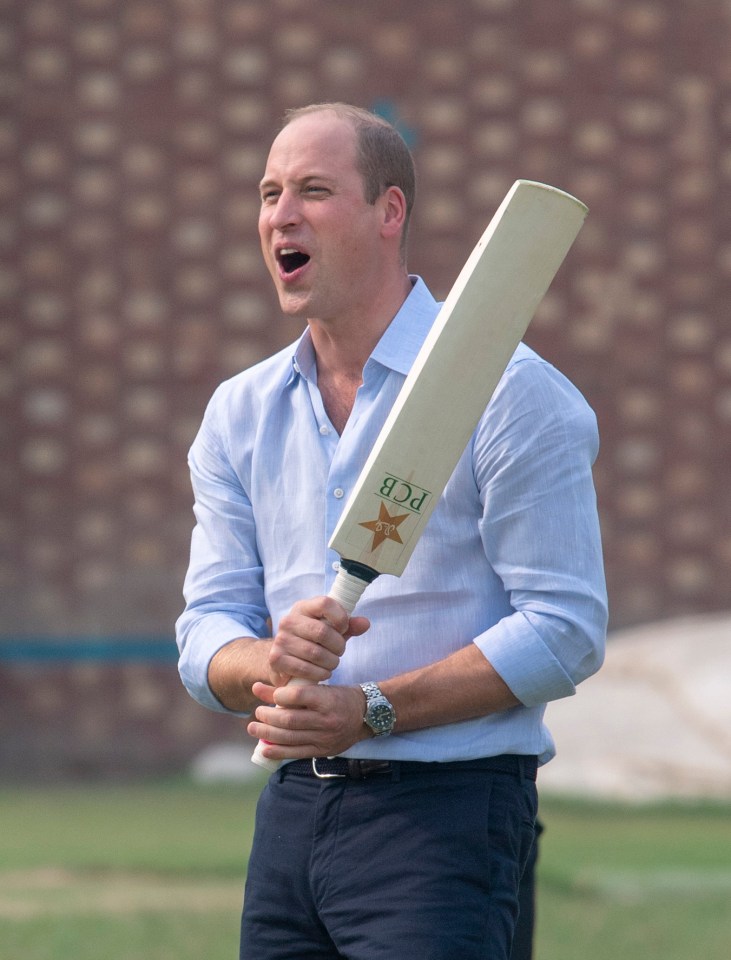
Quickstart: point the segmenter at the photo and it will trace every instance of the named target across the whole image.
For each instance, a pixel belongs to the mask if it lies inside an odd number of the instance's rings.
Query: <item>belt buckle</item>
[[[311,761],[312,769],[315,776],[320,779],[328,779],[341,778],[346,779],[348,774],[332,773],[323,773],[318,771],[317,764],[318,760],[323,758],[312,757]]]

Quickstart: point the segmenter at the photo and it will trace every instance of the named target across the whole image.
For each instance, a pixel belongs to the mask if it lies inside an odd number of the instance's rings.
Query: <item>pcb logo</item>
[[[431,493],[409,481],[404,480],[391,475],[386,475],[376,493],[383,500],[394,504],[397,509],[408,511],[403,513],[390,513],[386,503],[381,502],[377,519],[358,524],[373,533],[372,551],[388,540],[400,545],[404,543],[398,529],[411,515],[420,515],[431,496]]]

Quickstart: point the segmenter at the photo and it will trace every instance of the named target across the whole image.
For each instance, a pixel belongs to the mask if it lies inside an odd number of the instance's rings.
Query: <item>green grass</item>
[[[731,946],[731,806],[706,804],[624,807],[542,799],[542,815],[546,824],[540,863],[536,960],[666,960],[725,960]]]
[[[137,785],[0,790],[0,955],[27,960],[197,960],[232,960],[236,957],[240,905],[258,785],[202,788],[180,782]],[[540,860],[536,960],[722,960],[728,958],[731,937],[731,806],[671,806],[635,808],[564,801],[543,797],[541,813],[546,825]]]
[[[253,811],[260,786],[204,788],[176,782],[139,785],[109,785],[0,790],[0,956],[28,960],[190,960],[231,960],[238,955],[238,929],[246,862],[253,825]]]
[[[146,871],[209,873],[242,877],[253,824],[253,809],[262,781],[242,787],[234,786],[203,788],[180,782],[128,785],[72,786],[41,789],[0,790],[0,823],[13,825],[12,829],[0,831],[0,864],[6,867],[29,867],[52,864],[84,868],[136,869]]]

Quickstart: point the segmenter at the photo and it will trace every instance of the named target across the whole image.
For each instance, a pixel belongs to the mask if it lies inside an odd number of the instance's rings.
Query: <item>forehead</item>
[[[272,177],[298,177],[311,176],[316,173],[331,174],[356,173],[356,138],[355,131],[351,124],[329,110],[297,118],[285,127],[274,140],[267,160],[265,179]]]

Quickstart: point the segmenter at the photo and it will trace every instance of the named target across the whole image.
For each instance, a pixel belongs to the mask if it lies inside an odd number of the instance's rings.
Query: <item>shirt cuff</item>
[[[224,614],[214,614],[208,616],[190,629],[181,650],[178,667],[183,684],[193,699],[206,708],[219,712],[246,718],[251,713],[230,710],[217,699],[208,683],[208,668],[211,660],[220,649],[237,639],[248,636],[255,636],[254,632],[236,620]]]
[[[474,642],[515,696],[527,707],[539,706],[548,702],[574,695],[576,690],[574,683],[529,619],[522,612],[516,612],[477,637]]]

